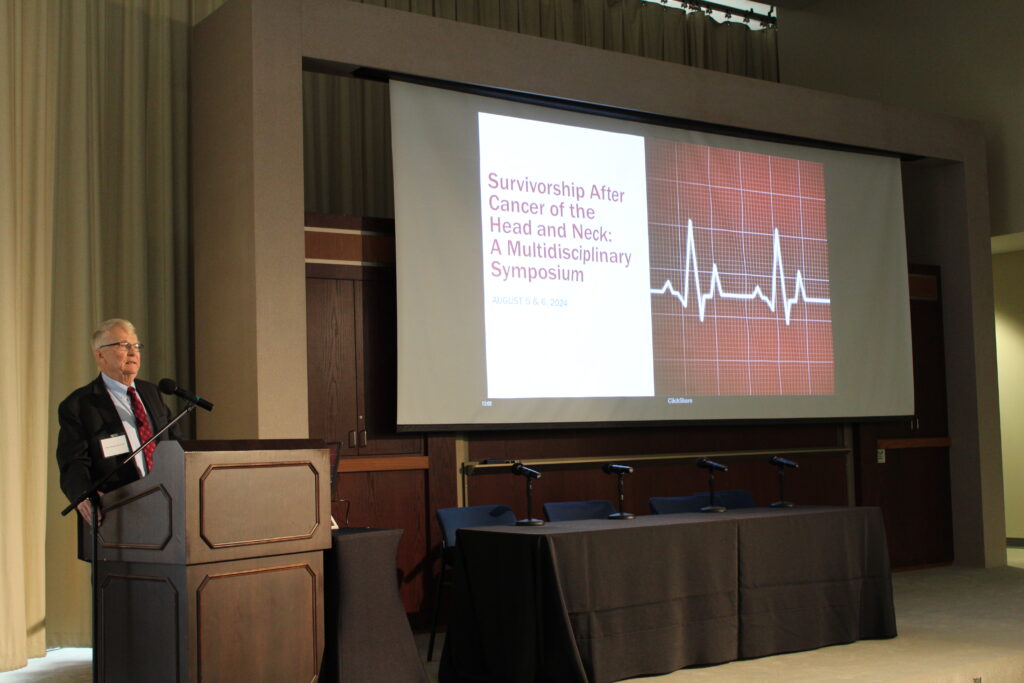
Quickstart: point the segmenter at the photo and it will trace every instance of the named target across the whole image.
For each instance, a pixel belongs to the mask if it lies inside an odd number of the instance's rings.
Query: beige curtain
[[[641,0],[362,0],[363,2],[557,40],[777,82],[776,29],[754,30],[740,22],[719,23],[701,13],[687,13]],[[393,216],[387,84],[307,72],[304,77],[305,153],[305,205],[308,212],[383,217]]]
[[[188,30],[225,0],[7,0],[0,4],[0,335],[0,350],[8,364],[0,390],[0,554],[0,670],[17,668],[48,646],[91,644],[88,566],[74,559],[74,522],[57,514],[66,502],[58,487],[54,456],[56,403],[95,374],[87,339],[95,322],[114,315],[134,320],[146,345],[143,377],[171,376],[190,384],[191,366],[188,191]],[[774,31],[755,32],[633,0],[374,0],[376,4],[611,50],[775,80]],[[305,86],[307,205],[308,210],[372,216],[392,216],[387,94],[381,85],[307,74]]]
[[[193,13],[206,13],[221,2],[178,0],[8,0],[0,8],[0,72],[3,114],[0,118],[0,168],[2,244],[0,278],[0,352],[5,352],[9,367],[0,386],[0,450],[3,469],[0,521],[3,537],[0,565],[0,670],[17,668],[49,646],[91,645],[88,566],[76,560],[74,519],[57,514],[67,503],[59,489],[54,456],[56,403],[96,374],[89,350],[89,334],[97,321],[116,316],[134,320],[146,345],[142,375],[153,379],[168,375],[189,383],[191,356],[188,205],[188,39]]]
[[[117,0],[82,2],[61,1],[54,197],[53,311],[49,414],[51,418],[49,501],[47,508],[47,641],[50,646],[91,644],[88,566],[74,559],[75,519],[56,515],[64,504],[52,455],[56,426],[53,417],[58,401],[97,374],[89,349],[89,333],[98,321],[113,316],[133,320],[145,345],[142,377],[181,376],[186,384],[190,366],[188,243],[187,79],[190,6],[181,0]]]
[[[51,249],[54,228],[52,215],[55,137],[54,126],[56,92],[58,17],[56,2],[39,2],[0,4],[0,190],[0,354],[6,360],[0,394],[0,547],[0,671],[22,666],[28,657],[40,656],[45,650],[45,591],[43,579],[45,519],[49,512],[46,499],[48,400],[47,383],[50,341]]]

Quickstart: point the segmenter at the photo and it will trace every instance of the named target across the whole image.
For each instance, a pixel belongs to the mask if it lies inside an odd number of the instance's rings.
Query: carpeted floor
[[[947,567],[893,574],[893,585],[899,637],[888,640],[870,640],[805,652],[734,662],[714,667],[681,670],[667,675],[633,680],[657,683],[784,681],[824,682],[828,681],[952,683],[1021,683],[1024,679],[1024,550],[1011,549],[1008,555],[1013,565],[988,570]]]
[[[1008,566],[988,570],[946,567],[893,574],[893,583],[899,637],[889,640],[864,641],[810,651],[729,663],[713,667],[686,669],[662,676],[631,679],[647,683],[734,682],[839,682],[848,681],[879,683],[1021,683],[1024,679],[1024,549],[1008,549]],[[30,661],[29,666],[13,672],[0,673],[0,683],[88,683],[91,679],[91,650],[87,648],[63,648],[49,651],[46,657]],[[432,681],[437,681],[437,658],[426,667]],[[425,660],[426,633],[416,637]]]

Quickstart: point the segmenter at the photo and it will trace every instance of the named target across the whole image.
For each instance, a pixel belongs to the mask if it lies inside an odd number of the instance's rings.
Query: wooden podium
[[[104,520],[99,532],[98,596],[98,629],[96,647],[101,682],[184,681],[303,681],[316,681],[324,645],[322,550],[331,547],[328,449],[309,447],[309,441],[183,442],[160,442],[150,475],[103,496]],[[85,537],[79,547],[91,554],[91,537]]]

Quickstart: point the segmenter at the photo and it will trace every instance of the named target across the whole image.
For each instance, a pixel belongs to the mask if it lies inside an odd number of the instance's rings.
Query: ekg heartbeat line
[[[736,300],[753,300],[758,299],[765,303],[771,312],[776,312],[778,297],[782,302],[786,326],[790,325],[790,313],[792,306],[802,299],[807,304],[830,304],[830,298],[809,297],[805,290],[802,271],[796,270],[794,291],[792,297],[787,296],[784,270],[781,253],[780,236],[777,227],[773,231],[773,258],[771,278],[771,295],[766,296],[760,286],[756,285],[750,293],[724,292],[716,263],[712,263],[709,287],[706,292],[702,292],[697,259],[692,219],[687,220],[686,250],[683,271],[684,285],[681,293],[675,288],[670,280],[666,280],[661,288],[653,288],[649,291],[653,294],[670,294],[679,300],[683,308],[688,308],[691,277],[697,293],[696,298],[700,322],[704,322],[706,302],[717,294],[720,298]]]

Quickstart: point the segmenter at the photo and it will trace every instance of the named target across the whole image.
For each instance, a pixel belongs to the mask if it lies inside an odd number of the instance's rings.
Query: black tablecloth
[[[738,544],[740,571],[740,658],[750,658],[785,652],[805,650],[868,638],[895,637],[896,628],[892,597],[890,566],[881,513],[878,508],[818,508],[786,514],[753,515],[740,518]]]
[[[428,678],[422,665],[399,593],[396,572],[397,547],[403,532],[399,529],[343,529],[332,532],[332,548],[325,553],[324,570],[325,592],[325,649],[319,679],[320,683],[340,681],[363,683],[426,682]]]
[[[640,675],[666,673],[689,665],[708,664],[896,634],[887,551],[880,512],[875,508],[758,509],[724,513],[649,516],[630,521],[592,520],[549,524],[543,527],[494,527],[460,530],[454,602],[441,665],[441,681],[535,681],[604,683]]]

